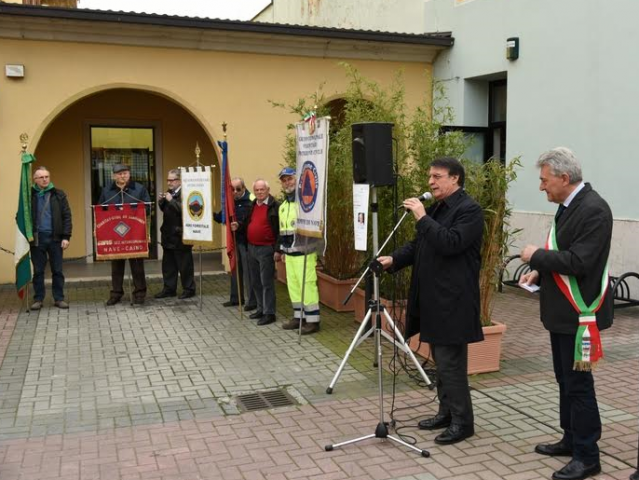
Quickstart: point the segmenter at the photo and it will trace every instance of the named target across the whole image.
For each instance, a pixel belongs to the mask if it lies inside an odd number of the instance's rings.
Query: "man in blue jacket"
[[[34,301],[31,307],[32,311],[41,309],[45,295],[44,275],[46,263],[48,258],[52,274],[52,290],[55,307],[68,310],[69,306],[64,297],[63,252],[69,246],[72,230],[72,220],[70,207],[65,192],[56,188],[50,180],[50,173],[45,166],[36,167],[33,177],[34,183],[32,191],[32,209],[31,213],[34,239],[31,243],[31,259],[34,270],[33,282],[34,290]]]
[[[150,203],[150,197],[145,187],[139,183],[131,180],[130,166],[122,164],[116,164],[113,168],[113,183],[103,189],[98,204],[127,204]],[[133,302],[139,305],[144,304],[147,289],[143,258],[130,258],[129,261],[134,285],[133,296]],[[108,307],[120,302],[124,292],[123,286],[125,266],[125,260],[111,260],[112,280],[112,287],[109,298],[106,303]]]

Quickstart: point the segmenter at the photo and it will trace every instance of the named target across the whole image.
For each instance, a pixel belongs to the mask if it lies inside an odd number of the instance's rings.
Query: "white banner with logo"
[[[316,118],[310,115],[305,121],[296,124],[296,132],[297,160],[296,169],[298,177],[296,192],[296,199],[298,203],[298,216],[296,226],[296,233],[303,236],[321,239],[325,241],[326,225],[326,191],[328,170],[329,128],[329,117]]]
[[[182,185],[181,193],[182,207],[183,239],[183,243],[190,245],[213,246],[213,228],[212,175],[210,166],[198,167],[180,168]]]
[[[368,210],[370,187],[368,184],[353,184],[354,231],[355,239],[355,249],[359,251],[367,251],[367,240]]]

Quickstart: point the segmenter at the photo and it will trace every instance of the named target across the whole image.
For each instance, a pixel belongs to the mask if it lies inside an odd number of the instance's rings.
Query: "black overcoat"
[[[192,245],[184,245],[183,240],[182,208],[181,195],[181,189],[177,192],[172,193],[172,200],[168,201],[164,198],[160,199],[159,203],[159,207],[163,214],[163,222],[160,229],[161,233],[161,243],[164,249],[183,250],[188,250],[192,249]]]
[[[540,315],[544,327],[552,333],[567,334],[576,334],[578,323],[578,314],[561,291],[552,276],[552,272],[575,276],[581,293],[585,302],[590,305],[599,294],[603,275],[610,251],[613,222],[612,214],[608,205],[591,186],[587,183],[583,189],[578,193],[558,219],[556,229],[556,236],[559,251],[540,249],[533,254],[530,263],[531,268],[540,272]],[[611,326],[613,319],[613,295],[609,290],[602,306],[596,315],[598,328],[602,330]]]
[[[480,252],[484,226],[482,209],[463,189],[459,189],[447,198],[434,204],[427,209],[427,214],[416,223],[416,235],[415,239],[394,252],[392,272],[413,265],[407,316],[406,338],[420,332],[421,341],[442,345],[458,345],[482,341],[483,337],[479,315],[479,273],[481,262]]]

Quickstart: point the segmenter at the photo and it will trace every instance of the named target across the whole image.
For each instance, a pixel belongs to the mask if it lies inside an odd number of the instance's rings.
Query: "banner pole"
[[[202,247],[200,244],[199,249],[199,275],[200,279],[199,284],[199,309],[202,310],[202,304],[203,298],[202,294],[203,288],[203,274],[202,253]]]
[[[26,312],[29,313],[30,313],[30,304],[29,300],[30,294],[30,283],[32,282],[27,282],[26,287],[25,297],[24,297],[23,301],[26,305]]]
[[[305,318],[305,307],[304,300],[305,296],[306,276],[307,259],[308,251],[308,237],[304,235],[305,243],[304,249],[303,272],[302,279],[301,302],[301,313],[299,325],[298,330],[298,343],[301,344],[302,328]]]
[[[130,302],[131,305],[134,305],[132,288],[131,285],[132,269],[131,260],[133,259],[128,259],[129,268],[128,282],[128,286]],[[126,269],[127,259],[124,259]]]
[[[235,248],[235,266],[236,282],[238,289],[238,300],[240,315],[240,319],[243,320],[244,319],[243,312],[243,304],[246,299],[245,297],[244,288],[248,288],[250,287],[240,282],[240,278],[238,260],[238,256],[239,251],[237,247],[236,232],[232,230],[233,241]]]

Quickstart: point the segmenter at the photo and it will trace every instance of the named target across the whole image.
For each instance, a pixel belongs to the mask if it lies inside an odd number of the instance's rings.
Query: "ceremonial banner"
[[[182,192],[183,243],[190,245],[213,246],[213,213],[212,190],[212,178],[210,165],[203,167],[195,167],[181,168]]]
[[[21,160],[22,164],[18,207],[16,215],[16,234],[14,260],[15,265],[16,287],[18,295],[21,299],[24,297],[28,284],[32,279],[32,273],[30,257],[30,242],[33,238],[31,215],[31,164],[36,159],[33,155],[23,152]]]
[[[229,164],[228,159],[228,144],[226,140],[218,143],[222,153],[222,186],[221,190],[222,206],[222,222],[225,226],[226,234],[226,247],[230,271],[234,274],[236,267],[236,258],[235,237],[231,229],[231,223],[237,220],[235,210],[235,202],[233,194],[233,189],[231,181]]]
[[[148,258],[149,254],[148,246],[149,240],[147,233],[146,208],[143,202],[138,204],[106,205],[93,205],[94,215],[94,233],[96,244],[96,260],[110,260],[136,258]]]
[[[314,114],[310,114],[303,122],[296,123],[297,168],[298,180],[296,192],[296,197],[299,207],[296,229],[296,234],[303,236],[321,239],[325,242],[326,226],[326,191],[328,170],[329,126],[329,117],[316,118]]]

